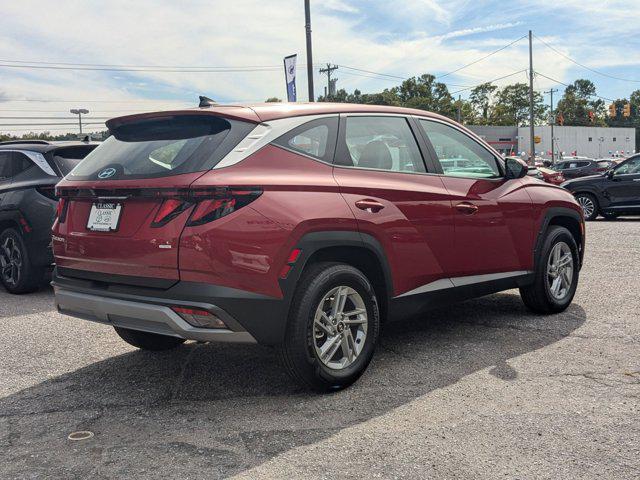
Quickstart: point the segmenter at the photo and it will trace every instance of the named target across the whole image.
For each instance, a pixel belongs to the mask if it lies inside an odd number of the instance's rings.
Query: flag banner
[[[292,102],[296,102],[297,100],[296,83],[295,85],[296,75],[296,69],[297,55],[295,54],[284,58],[284,64],[285,74],[287,93],[287,101]]]

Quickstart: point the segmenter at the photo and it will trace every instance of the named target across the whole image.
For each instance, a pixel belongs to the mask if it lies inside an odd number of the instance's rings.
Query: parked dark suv
[[[177,347],[186,340],[264,343],[278,346],[287,370],[305,385],[322,390],[341,389],[356,380],[371,361],[382,321],[418,314],[434,306],[517,287],[526,305],[533,311],[546,314],[563,311],[572,302],[584,253],[584,224],[580,207],[568,191],[527,176],[527,166],[519,160],[508,160],[468,130],[446,118],[424,111],[380,106],[320,103],[220,106],[119,117],[106,122],[112,135],[56,187],[62,203],[52,232],[56,266],[53,283],[59,312],[111,325],[126,342],[143,349],[160,350]]]
[[[562,173],[565,178],[568,179],[577,178],[592,175],[606,171],[609,167],[606,162],[600,162],[590,159],[563,159],[563,160],[555,164],[552,168],[557,171]]]
[[[51,267],[53,260],[51,248],[51,228],[55,215],[57,203],[54,188],[63,176],[98,145],[85,142],[53,142],[31,140],[0,142],[0,279],[7,291],[18,294],[33,291],[45,280],[45,271]]]
[[[585,219],[593,220],[600,215],[610,219],[623,215],[640,215],[640,155],[635,155],[616,165],[602,174],[567,181],[561,185],[574,194],[576,199],[583,209]]]

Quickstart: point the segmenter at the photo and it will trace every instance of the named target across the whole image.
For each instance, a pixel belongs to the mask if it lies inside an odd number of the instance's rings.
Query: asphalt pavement
[[[283,478],[590,479],[625,479],[640,478],[640,220],[588,222],[586,259],[574,303],[562,314],[546,317],[531,315],[523,306],[516,290],[462,303],[407,322],[390,324],[384,329],[373,363],[358,383],[345,391],[322,396],[301,390],[280,368],[275,351],[267,347],[189,343],[172,352],[152,353],[138,351],[121,341],[110,327],[59,315],[54,309],[52,289],[17,297],[0,290],[0,478],[225,478]],[[70,441],[69,433],[87,430],[94,434],[88,440]]]

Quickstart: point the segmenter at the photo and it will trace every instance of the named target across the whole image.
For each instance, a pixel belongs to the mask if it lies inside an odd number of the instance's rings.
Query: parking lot
[[[0,478],[84,477],[193,478],[238,476],[249,478],[635,478],[640,475],[640,222],[633,220],[589,222],[586,261],[575,302],[564,314],[540,318],[525,311],[515,290],[472,301],[408,322],[387,325],[371,368],[355,386],[333,395],[314,395],[301,390],[280,370],[274,350],[263,347],[189,343],[170,354],[138,352],[120,340],[111,328],[62,316],[54,312],[51,288],[19,298],[0,291]],[[95,433],[89,440],[71,442],[66,436],[82,429]]]

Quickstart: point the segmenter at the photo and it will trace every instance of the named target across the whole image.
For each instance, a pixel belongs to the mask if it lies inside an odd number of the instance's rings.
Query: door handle
[[[640,178],[635,178],[637,179],[633,179],[633,181],[638,182],[640,182]]]
[[[376,200],[368,199],[362,199],[364,200],[359,200],[355,202],[356,207],[362,210],[368,211],[372,213],[376,213],[383,209],[384,205]]]
[[[478,210],[478,206],[475,205],[468,202],[463,202],[456,205],[455,208],[459,211],[463,213],[468,215],[472,215],[476,213]]]

